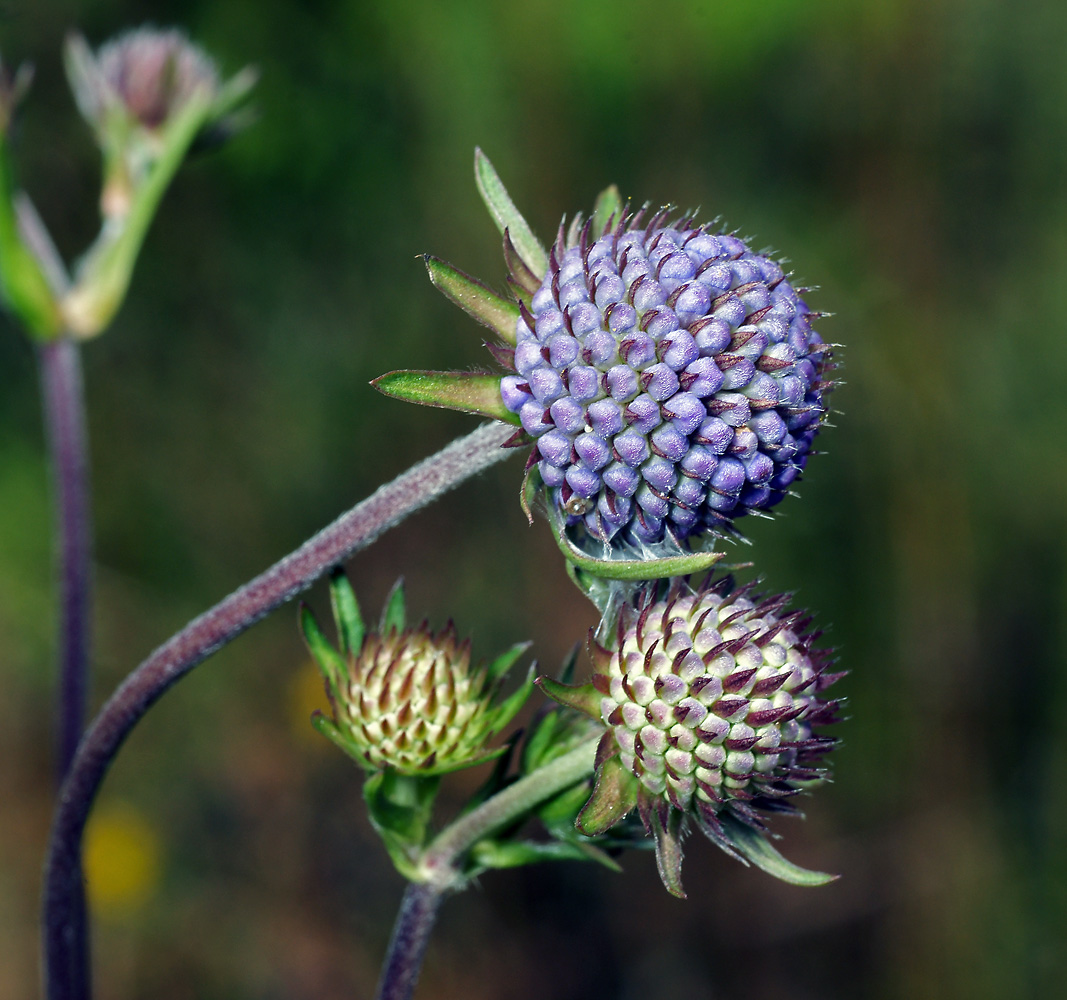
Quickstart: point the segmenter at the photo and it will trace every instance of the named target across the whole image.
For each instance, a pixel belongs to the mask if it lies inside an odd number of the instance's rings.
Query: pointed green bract
[[[576,860],[594,860],[617,872],[621,870],[620,866],[603,851],[590,844],[574,841],[533,842],[529,841],[510,842],[487,839],[474,845],[471,851],[471,860],[476,868],[483,869],[512,868],[547,861]]]
[[[315,712],[310,719],[313,727],[365,770],[372,770],[365,757],[360,747],[346,737],[339,727],[330,719],[320,712]]]
[[[552,699],[562,704],[575,709],[595,719],[600,719],[600,708],[601,696],[591,684],[578,687],[563,684],[549,677],[542,676],[536,679],[538,686]]]
[[[599,237],[609,225],[613,226],[618,224],[622,218],[624,210],[624,204],[619,190],[616,185],[611,185],[600,193],[597,198],[592,219],[592,234],[594,239]]]
[[[379,629],[380,635],[388,635],[391,631],[402,632],[405,626],[406,616],[406,606],[403,577],[399,577],[388,594],[383,609]]]
[[[683,855],[681,840],[682,814],[676,810],[669,810],[665,828],[658,813],[653,810],[652,821],[655,843],[657,867],[663,884],[672,895],[682,899],[687,898],[681,880],[681,870]]]
[[[490,682],[496,682],[502,678],[532,644],[529,640],[515,645],[493,660],[487,667],[487,674]]]
[[[309,650],[325,677],[335,698],[341,688],[347,675],[347,666],[344,659],[329,641],[321,629],[313,613],[307,605],[302,603],[299,612],[300,627]]]
[[[724,814],[721,818],[724,831],[732,844],[743,857],[767,873],[786,882],[800,886],[820,886],[834,881],[840,876],[806,869],[787,860],[774,848],[765,836],[734,817]]]
[[[331,604],[337,628],[341,653],[350,655],[358,653],[362,645],[365,632],[365,627],[354,591],[343,569],[338,567],[331,573],[330,582]]]
[[[513,346],[516,342],[516,325],[519,315],[519,308],[515,303],[503,298],[483,283],[439,258],[424,254],[423,259],[432,282],[443,294],[475,319],[495,332],[505,341]]]
[[[540,286],[541,282],[520,256],[512,241],[509,229],[505,228],[503,235],[503,250],[505,262],[512,277],[514,284],[524,292],[527,305]]]
[[[688,576],[705,572],[723,558],[724,554],[715,552],[698,552],[652,559],[603,559],[588,555],[576,546],[561,527],[555,534],[558,546],[570,563],[593,576],[612,580],[631,581],[643,581]],[[549,514],[554,510],[550,506]]]
[[[482,198],[502,233],[507,229],[518,254],[538,279],[543,279],[548,267],[548,258],[544,249],[512,201],[492,164],[479,147],[475,152],[475,172],[477,185]]]
[[[373,380],[371,385],[387,396],[421,404],[457,410],[487,417],[518,426],[520,422],[519,417],[506,409],[500,394],[501,376],[487,373],[415,371],[394,371]]]
[[[616,756],[605,762],[599,769],[593,794],[579,813],[576,825],[583,834],[594,836],[603,833],[619,821],[637,805],[638,780],[622,766]]]
[[[522,685],[508,697],[496,708],[489,727],[489,736],[499,733],[511,720],[524,705],[533,688],[535,675],[536,664],[532,664]]]
[[[14,187],[8,155],[6,136],[0,129],[0,301],[16,315],[28,333],[41,340],[53,340],[60,332],[63,326],[58,304],[43,268],[21,236],[14,206]]]

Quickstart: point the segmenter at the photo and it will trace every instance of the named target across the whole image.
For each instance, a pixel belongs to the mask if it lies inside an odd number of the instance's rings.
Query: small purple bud
[[[552,419],[558,427],[568,435],[572,436],[585,429],[585,412],[581,404],[571,396],[565,396],[553,402],[549,408]]]
[[[636,468],[649,458],[650,451],[647,439],[643,434],[631,428],[616,436],[613,442],[614,449],[621,461],[632,468]]]
[[[606,439],[620,433],[625,428],[622,407],[612,399],[599,399],[590,404],[587,411],[590,424],[594,431]]]
[[[519,385],[526,386],[525,379],[519,376],[508,375],[501,379],[501,395],[506,407],[512,412],[518,413],[523,405],[532,399],[531,395],[525,388],[519,389]]]
[[[574,447],[581,459],[588,468],[598,470],[609,463],[612,458],[611,448],[602,438],[591,431],[577,435],[574,441]]]
[[[625,411],[625,417],[634,431],[644,435],[648,434],[662,422],[659,406],[647,393],[639,396],[628,404]]]
[[[606,486],[622,497],[626,498],[631,497],[640,484],[640,477],[636,469],[619,462],[614,462],[602,471],[602,478]],[[616,448],[619,441],[616,440]]]
[[[542,366],[529,371],[528,380],[533,394],[543,405],[547,405],[559,398],[566,391],[559,374],[550,367]]]
[[[693,433],[700,425],[707,415],[707,411],[700,399],[688,392],[678,392],[663,404],[663,410],[672,420],[681,433],[688,435]]]
[[[568,465],[571,459],[572,447],[571,439],[556,427],[541,436],[538,442],[538,450],[545,461],[554,466],[561,467]]]

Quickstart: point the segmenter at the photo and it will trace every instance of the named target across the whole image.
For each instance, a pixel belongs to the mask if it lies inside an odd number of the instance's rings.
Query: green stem
[[[593,774],[598,737],[589,740],[509,786],[466,815],[462,816],[438,835],[426,849],[419,867],[424,874],[423,881],[449,885],[459,876],[455,865],[472,846],[490,834],[510,824],[538,805]]]
[[[458,866],[465,854],[483,838],[521,818],[537,806],[592,774],[599,737],[587,741],[504,789],[442,831],[426,849],[418,865],[418,880],[408,885],[400,908],[376,995],[376,1000],[410,1000],[420,972],[428,941],[441,903],[448,894],[463,887],[463,879]]]

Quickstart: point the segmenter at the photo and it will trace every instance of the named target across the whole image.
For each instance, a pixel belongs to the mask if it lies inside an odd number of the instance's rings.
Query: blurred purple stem
[[[433,928],[439,908],[447,891],[443,886],[429,883],[410,883],[406,889],[402,900],[376,995],[376,1000],[410,1000],[419,976],[430,934]]]
[[[92,579],[91,566],[91,527],[88,452],[80,346],[68,337],[62,337],[39,346],[38,353],[47,442],[54,489],[56,550],[59,587],[58,644],[58,681],[56,699],[55,762],[57,784],[61,784],[72,762],[83,729],[88,686]]]
[[[189,624],[159,648],[124,680],[91,724],[77,751],[57,802],[45,870],[43,938],[46,995],[51,1000],[87,1000],[91,993],[85,912],[77,903],[81,892],[81,846],[84,827],[99,786],[122,743],[150,706],[173,684],[203,660],[316,581],[323,574],[369,544],[386,531],[445,492],[512,453],[501,447],[515,429],[500,423],[490,423],[453,442],[382,487],[280,561]]]

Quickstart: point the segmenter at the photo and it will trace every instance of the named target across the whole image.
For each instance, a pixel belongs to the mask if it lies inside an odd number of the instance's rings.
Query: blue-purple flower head
[[[504,403],[535,441],[533,457],[552,503],[594,538],[611,543],[654,543],[727,528],[733,518],[777,504],[804,468],[827,409],[829,347],[812,328],[813,313],[775,260],[753,251],[737,236],[713,232],[688,217],[671,222],[666,209],[645,222],[641,211],[592,234],[590,223],[569,241],[560,236],[549,255],[547,274],[518,319],[513,374],[500,383]]]

